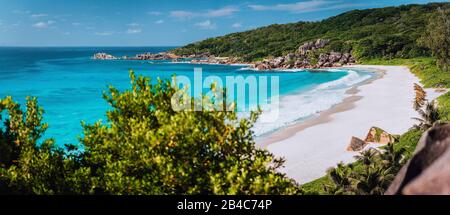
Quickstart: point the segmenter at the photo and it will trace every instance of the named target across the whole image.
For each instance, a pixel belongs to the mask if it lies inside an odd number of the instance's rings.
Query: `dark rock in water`
[[[360,139],[356,137],[352,137],[350,144],[347,148],[347,151],[359,151],[363,149],[364,149],[364,148],[368,143],[363,140]]]
[[[92,59],[99,60],[120,60],[118,59],[126,60],[168,60],[170,59],[174,60],[182,58],[181,57],[171,53],[162,52],[160,53],[154,54],[150,53],[146,53],[138,54],[133,57],[126,56],[118,57],[105,53],[95,53]]]
[[[118,59],[118,58],[112,55],[105,53],[96,53],[92,58],[92,59],[97,60],[113,60]]]
[[[431,128],[423,134],[416,148],[414,155],[400,171],[386,192],[385,195],[406,194],[443,194],[450,195],[450,189],[450,124],[446,124]]]
[[[255,68],[259,70],[269,70],[271,69],[270,65],[266,62],[260,62],[255,64]]]

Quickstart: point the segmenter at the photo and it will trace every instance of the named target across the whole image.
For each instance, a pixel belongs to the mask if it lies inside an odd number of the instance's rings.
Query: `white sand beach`
[[[286,159],[285,167],[281,170],[300,183],[305,183],[324,176],[327,169],[334,166],[339,162],[352,162],[357,152],[350,152],[346,151],[352,136],[364,139],[371,126],[377,126],[393,134],[403,134],[416,122],[410,118],[418,116],[411,106],[414,97],[413,84],[419,83],[419,79],[411,73],[407,67],[399,66],[382,66],[356,65],[351,68],[372,69],[385,73],[382,77],[364,85],[348,91],[348,97],[340,104],[322,113],[316,118],[284,128],[257,142],[261,146],[265,147],[271,152]],[[429,100],[436,98],[441,94],[432,89],[426,89]]]

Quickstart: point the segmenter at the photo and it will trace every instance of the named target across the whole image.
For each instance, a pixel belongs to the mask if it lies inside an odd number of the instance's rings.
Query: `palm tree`
[[[415,83],[414,84],[415,98],[413,102],[413,106],[416,111],[422,108],[426,101],[427,101],[426,96],[427,95],[423,88],[419,85]]]
[[[393,143],[389,143],[384,149],[384,152],[380,155],[381,159],[385,166],[392,167],[394,171],[398,171],[401,167],[403,163],[405,157],[404,154],[406,150],[403,147],[396,150]]]
[[[361,154],[355,156],[356,159],[361,162],[365,165],[369,165],[375,162],[377,158],[377,155],[379,155],[379,151],[373,148],[371,148],[369,149],[364,151],[360,153]]]
[[[353,188],[357,194],[364,195],[382,195],[390,184],[395,176],[392,172],[392,168],[390,167],[387,168],[382,165],[367,165],[358,175],[354,180],[355,180]]]
[[[436,105],[434,100],[430,102],[427,102],[424,109],[418,109],[417,112],[418,112],[420,117],[418,118],[412,118],[420,122],[412,128],[416,128],[424,131],[430,128],[441,119],[441,115]]]
[[[401,150],[395,150],[393,144],[389,144],[382,153],[378,150],[372,148],[361,153],[357,156],[354,157],[363,164],[359,171],[355,171],[352,176],[352,185],[351,189],[354,193],[364,195],[379,195],[383,194],[389,185],[392,181],[394,177],[394,173],[400,168],[400,160],[402,159]]]
[[[332,186],[325,186],[324,188],[327,193],[340,195],[341,194],[349,194],[351,186],[351,178],[352,168],[353,168],[352,164],[346,165],[341,162],[339,163],[338,163],[337,167],[329,169],[328,171],[328,175],[332,182]]]

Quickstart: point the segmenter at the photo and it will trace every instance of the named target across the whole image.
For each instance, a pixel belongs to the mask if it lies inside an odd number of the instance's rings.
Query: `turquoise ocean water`
[[[78,143],[77,139],[81,134],[81,121],[92,123],[105,118],[105,112],[108,108],[107,104],[102,98],[102,93],[107,90],[107,85],[112,85],[122,90],[130,88],[129,70],[133,69],[136,73],[154,78],[159,77],[163,79],[169,78],[173,75],[182,75],[192,78],[194,73],[194,67],[201,67],[203,71],[203,77],[213,75],[225,79],[226,76],[266,76],[270,79],[271,75],[279,77],[280,109],[279,120],[271,123],[261,123],[256,125],[255,129],[256,135],[262,135],[292,123],[312,116],[340,102],[345,96],[345,91],[352,86],[369,78],[374,74],[364,71],[334,70],[327,72],[312,72],[304,70],[286,71],[254,71],[243,65],[239,66],[215,65],[197,65],[185,63],[174,63],[159,61],[100,61],[92,60],[91,56],[97,52],[106,52],[118,56],[149,52],[155,53],[171,49],[171,47],[121,47],[113,48],[109,47],[51,48],[25,48],[1,47],[0,52],[0,98],[10,95],[17,101],[23,104],[26,96],[37,96],[40,105],[45,109],[44,120],[50,124],[45,136],[56,138],[57,144],[72,143]]]

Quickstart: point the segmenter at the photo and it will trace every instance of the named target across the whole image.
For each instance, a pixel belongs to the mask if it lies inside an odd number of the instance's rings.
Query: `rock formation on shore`
[[[271,59],[264,59],[263,61],[255,63],[254,68],[260,70],[283,69],[308,68],[336,67],[342,66],[347,64],[351,64],[355,63],[355,59],[351,55],[350,53],[331,52],[327,53],[321,53],[317,59],[317,63],[313,64],[313,59],[310,58],[316,51],[325,47],[330,41],[325,39],[318,39],[314,42],[309,42],[305,43],[299,47],[296,53],[289,53],[284,56]]]
[[[287,55],[270,59],[265,59],[259,62],[253,64],[253,68],[260,70],[284,69],[307,68],[337,67],[355,63],[355,60],[350,53],[330,52],[318,54],[319,50],[324,48],[331,41],[324,39],[317,39],[316,41],[305,43],[299,47],[295,53],[288,53]],[[108,60],[166,60],[179,61],[180,59],[184,59],[188,60],[192,63],[205,64],[228,64],[249,63],[247,62],[242,62],[238,57],[217,57],[208,53],[203,53],[179,56],[174,54],[171,52],[162,52],[156,54],[148,53],[138,54],[132,57],[126,56],[118,57],[105,53],[98,53],[94,55],[93,59]]]
[[[369,129],[369,131],[364,140],[361,139],[356,137],[352,137],[352,138],[348,147],[347,146],[347,151],[360,151],[365,148],[364,147],[370,143],[387,144],[396,142],[395,141],[394,135],[392,135],[380,128],[374,126]]]
[[[394,136],[390,134],[382,129],[377,127],[373,127],[371,128],[370,128],[368,133],[365,139],[366,142],[370,142],[374,143],[385,144],[393,143],[395,140],[394,141]]]
[[[237,59],[239,58],[227,57],[220,57],[210,56],[206,58],[203,57],[203,58],[192,57],[194,58],[189,62],[193,63],[202,64],[202,63],[207,64],[233,64],[242,63]]]
[[[175,60],[181,58],[181,57],[171,53],[165,52],[161,52],[156,54],[148,53],[138,54],[134,56],[131,57],[127,56],[118,57],[105,53],[98,53],[94,54],[93,59],[98,60]]]
[[[347,151],[359,151],[363,149],[364,149],[364,147],[368,144],[367,142],[356,137],[352,137],[350,144],[347,148]]]
[[[398,194],[411,195],[435,195],[439,194],[446,195],[450,195],[450,166],[448,165],[450,162],[450,123],[432,128],[423,134],[416,148],[414,155],[400,171],[397,175],[385,194],[390,195]]]
[[[97,53],[93,55],[92,59],[99,60],[115,60],[118,58],[114,56],[106,53]]]

